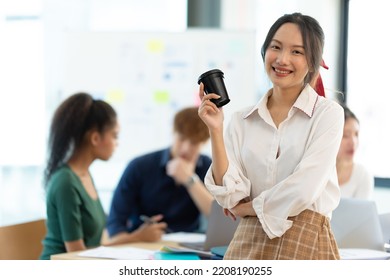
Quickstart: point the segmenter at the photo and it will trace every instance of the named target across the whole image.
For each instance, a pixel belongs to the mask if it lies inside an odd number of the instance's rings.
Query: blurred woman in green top
[[[67,252],[82,250],[100,245],[103,230],[106,222],[106,217],[88,167],[97,159],[107,160],[111,157],[117,145],[117,138],[119,130],[116,112],[109,104],[101,100],[95,100],[87,93],[76,93],[62,102],[55,112],[50,128],[48,161],[45,171],[45,178],[47,217],[47,233],[43,242],[44,248],[40,259],[50,259],[50,255]]]

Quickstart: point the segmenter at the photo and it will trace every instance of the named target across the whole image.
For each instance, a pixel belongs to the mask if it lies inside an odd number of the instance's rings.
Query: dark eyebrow
[[[300,45],[293,45],[294,48],[300,48],[305,49],[304,46]],[[276,39],[272,39],[271,42],[273,41],[277,43],[282,45],[282,41],[281,43],[280,41]]]

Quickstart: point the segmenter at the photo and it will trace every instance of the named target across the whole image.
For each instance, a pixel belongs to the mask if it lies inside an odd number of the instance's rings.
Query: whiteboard
[[[127,163],[135,156],[171,145],[172,138],[172,123],[174,114],[183,107],[199,104],[197,79],[200,75],[208,70],[218,68],[225,73],[225,82],[231,102],[224,107],[225,122],[229,120],[232,113],[238,109],[252,104],[256,101],[255,78],[255,68],[259,62],[254,57],[260,57],[260,53],[255,51],[255,32],[247,31],[225,31],[209,29],[191,29],[181,33],[125,32],[65,32],[63,82],[61,93],[63,98],[75,92],[84,91],[110,103],[118,113],[121,130],[119,138],[119,145],[109,162],[93,164],[100,184],[109,189],[113,189]],[[207,146],[205,153],[209,152]]]

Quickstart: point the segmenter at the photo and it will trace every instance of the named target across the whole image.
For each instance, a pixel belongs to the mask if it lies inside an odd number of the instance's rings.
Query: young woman
[[[356,116],[348,107],[344,106],[344,119],[345,119],[343,135],[339,151],[337,157],[337,164],[336,164],[338,176],[338,180],[340,187],[342,197],[365,199],[371,199],[374,187],[374,178],[362,163],[355,162],[355,154],[359,145],[359,138],[360,126],[359,121]]]
[[[225,213],[233,218],[241,217],[241,221],[225,255],[225,259],[339,259],[338,249],[331,230],[328,217],[338,204],[340,195],[336,171],[336,158],[342,135],[343,125],[343,110],[337,103],[318,95],[310,84],[318,75],[321,62],[324,42],[323,30],[314,18],[298,13],[283,15],[272,26],[265,40],[261,51],[266,71],[273,86],[254,107],[242,109],[233,115],[225,134],[223,132],[223,110],[216,107],[210,100],[219,96],[215,94],[204,95],[202,83],[198,94],[202,100],[199,110],[199,115],[209,128],[212,148],[212,164],[205,178],[206,185],[220,205],[225,208]]]
[[[47,193],[46,203],[47,209],[47,234],[43,242],[44,246],[41,259],[49,259],[52,254],[81,250],[100,245],[103,230],[105,226],[106,218],[89,170],[90,165],[97,159],[108,160],[113,153],[117,145],[117,138],[119,130],[116,113],[108,103],[100,100],[95,100],[87,93],[77,93],[66,99],[56,110],[51,125],[49,139],[49,154],[45,174],[45,185]]]

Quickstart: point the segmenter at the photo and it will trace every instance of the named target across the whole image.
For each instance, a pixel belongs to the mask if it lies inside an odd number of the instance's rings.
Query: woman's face
[[[116,148],[118,144],[119,125],[117,122],[114,126],[106,130],[101,134],[99,134],[99,139],[96,148],[96,157],[102,160],[108,160],[112,155]]]
[[[268,47],[265,54],[265,65],[267,73],[275,88],[276,87],[286,88],[297,87],[300,91],[304,83],[304,79],[309,70],[304,47],[302,35],[297,25],[292,23],[285,23],[278,29]]]
[[[358,147],[359,141],[359,132],[360,128],[359,124],[356,119],[352,118],[347,118],[346,122],[345,120],[343,135],[342,139],[337,158],[339,160],[343,160],[352,161]]]

